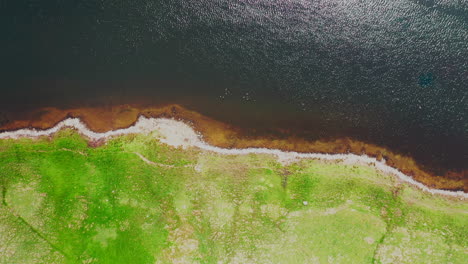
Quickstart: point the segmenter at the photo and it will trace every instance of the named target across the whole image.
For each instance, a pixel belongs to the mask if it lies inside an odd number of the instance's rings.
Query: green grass
[[[463,263],[468,257],[467,203],[456,199],[433,196],[399,183],[392,177],[379,174],[373,168],[308,160],[282,167],[273,157],[264,155],[222,156],[193,149],[185,150],[172,148],[162,144],[152,135],[129,135],[116,138],[97,148],[88,147],[87,142],[72,130],[63,130],[51,139],[0,140],[0,180],[2,195],[0,210],[0,263],[352,263]],[[136,153],[141,154],[154,164],[147,164]]]

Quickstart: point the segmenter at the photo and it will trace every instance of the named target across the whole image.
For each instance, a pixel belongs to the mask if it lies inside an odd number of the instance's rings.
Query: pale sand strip
[[[177,166],[160,163],[157,163],[152,161],[148,159],[144,156],[141,154],[137,152],[132,152],[136,155],[142,160],[146,163],[150,165],[162,167],[171,168],[185,168],[194,167],[190,165]]]
[[[133,126],[123,129],[119,129],[102,133],[97,133],[92,131],[83,123],[77,118],[70,118],[62,121],[52,128],[44,130],[26,129],[22,129],[0,133],[0,139],[10,138],[15,139],[25,137],[30,138],[34,138],[51,135],[66,127],[73,128],[86,137],[92,140],[99,140],[119,135],[140,133],[145,134],[155,131],[159,134],[161,142],[176,147],[196,147],[204,150],[226,155],[267,154],[273,155],[277,156],[280,161],[292,161],[300,159],[315,159],[333,161],[342,161],[348,164],[366,164],[375,168],[384,173],[394,175],[402,181],[417,187],[426,192],[433,194],[437,194],[458,197],[464,199],[468,198],[468,194],[461,191],[453,191],[434,189],[430,188],[408,176],[396,169],[385,164],[384,160],[380,161],[367,155],[345,154],[300,153],[296,152],[283,151],[276,149],[258,148],[232,149],[222,148],[210,145],[203,141],[202,136],[195,132],[193,128],[181,121],[163,118],[148,118],[141,116]]]

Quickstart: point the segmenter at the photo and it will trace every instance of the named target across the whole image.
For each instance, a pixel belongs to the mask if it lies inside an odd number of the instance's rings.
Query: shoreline
[[[26,128],[45,130],[55,127],[62,121],[68,118],[78,118],[92,131],[101,133],[130,127],[136,124],[140,117],[153,118],[169,118],[184,121],[202,135],[204,141],[213,146],[230,149],[263,148],[302,153],[337,154],[347,154],[351,153],[359,156],[364,154],[379,161],[385,160],[386,164],[397,169],[403,173],[431,188],[468,192],[468,169],[455,170],[448,168],[442,170],[419,163],[410,156],[396,152],[381,146],[348,138],[341,138],[325,140],[308,140],[296,136],[292,136],[285,131],[279,131],[275,134],[255,136],[251,136],[249,132],[235,126],[224,123],[176,104],[160,105],[156,106],[139,104],[133,105],[126,104],[100,107],[85,107],[66,109],[60,109],[51,107],[15,114],[8,116],[0,127],[0,131],[11,131]],[[100,141],[92,142],[92,146],[99,146]]]
[[[3,132],[0,132],[0,139],[37,138],[44,136],[50,136],[65,128],[73,128],[83,136],[92,141],[106,140],[112,137],[130,134],[146,134],[157,131],[162,137],[158,139],[163,143],[176,147],[194,147],[202,150],[209,151],[224,155],[233,155],[264,154],[276,156],[280,162],[293,162],[304,159],[314,159],[326,161],[339,161],[352,164],[363,164],[374,167],[379,171],[386,174],[390,174],[402,181],[429,193],[461,198],[462,199],[468,198],[468,193],[461,191],[454,191],[432,188],[427,186],[386,163],[385,159],[377,160],[379,159],[365,155],[357,155],[352,153],[342,154],[302,153],[294,151],[286,151],[278,149],[266,148],[224,148],[211,145],[205,141],[202,133],[196,131],[194,127],[183,121],[161,117],[160,118],[146,117],[141,114],[135,123],[129,127],[103,132],[96,132],[92,130],[79,118],[68,118],[63,120],[51,128],[43,130],[31,129],[21,129]]]

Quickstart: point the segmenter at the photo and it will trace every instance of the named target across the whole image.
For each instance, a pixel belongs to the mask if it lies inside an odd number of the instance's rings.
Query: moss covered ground
[[[91,148],[82,137],[72,130],[64,130],[51,138],[10,140],[0,140],[0,185],[1,189],[0,222],[0,263],[465,263],[468,258],[468,203],[455,198],[446,198],[425,193],[399,182],[391,176],[381,174],[371,167],[307,160],[288,165],[279,164],[273,156],[264,155],[224,156],[195,149],[176,149],[162,144],[152,135],[128,135],[112,139],[102,146]]]

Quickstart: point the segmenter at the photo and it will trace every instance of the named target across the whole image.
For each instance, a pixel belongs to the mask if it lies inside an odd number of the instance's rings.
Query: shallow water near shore
[[[467,4],[436,1],[339,1],[335,0],[323,1],[201,1],[191,2],[171,0],[130,2],[102,1],[98,3],[76,2],[54,2],[28,3],[17,0],[2,4],[0,18],[3,40],[0,45],[2,77],[0,103],[0,118],[13,120],[18,113],[48,106],[67,108],[89,106],[108,107],[125,104],[155,105],[177,103],[215,119],[242,128],[246,137],[261,136],[284,137],[292,135],[310,140],[348,137],[381,146],[412,157],[440,176],[450,169],[459,172],[468,170],[467,73],[466,60],[468,53],[468,8]]]

